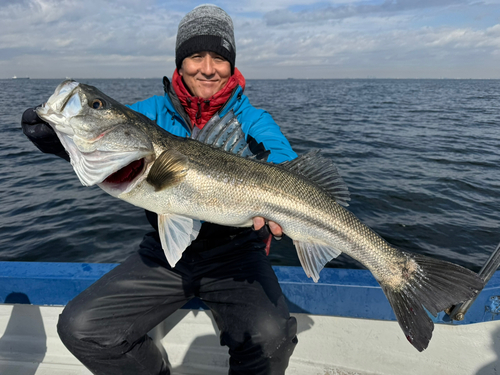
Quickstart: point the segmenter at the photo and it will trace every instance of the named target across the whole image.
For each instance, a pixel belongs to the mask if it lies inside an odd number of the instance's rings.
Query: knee
[[[295,317],[290,317],[277,323],[274,319],[262,319],[258,328],[258,335],[254,336],[252,339],[254,345],[259,345],[263,356],[268,358],[273,357],[275,353],[280,352],[282,353],[291,352],[297,343],[296,335],[297,331],[297,325]]]
[[[283,353],[292,352],[297,342],[296,336],[297,328],[296,319],[293,317],[276,319],[275,317],[267,316],[259,316],[254,319],[250,327],[239,332],[225,332],[221,337],[221,343],[229,346],[231,354],[257,356],[261,358],[271,358],[277,353]]]
[[[63,310],[59,317],[57,325],[57,331],[60,338],[65,345],[67,341],[75,340],[79,336],[77,332],[79,329],[77,328],[78,324],[75,321],[75,316],[68,311],[68,305]]]
[[[92,320],[88,318],[85,310],[74,308],[70,303],[65,308],[61,314],[60,314],[57,326],[57,330],[60,337],[63,342],[68,341],[75,340],[88,339],[89,333],[95,332],[92,326]]]
[[[126,338],[116,332],[112,332],[106,328],[106,324],[93,316],[92,312],[84,309],[76,308],[69,303],[60,315],[57,326],[57,331],[62,342],[75,356],[79,352],[94,352],[102,354],[105,352],[109,353],[115,351],[119,353],[127,350],[126,346],[127,342]]]
[[[63,343],[69,350],[73,352],[72,348],[90,341],[87,333],[92,331],[90,320],[86,319],[84,311],[76,311],[68,304],[60,315],[57,325],[57,331],[60,338]]]

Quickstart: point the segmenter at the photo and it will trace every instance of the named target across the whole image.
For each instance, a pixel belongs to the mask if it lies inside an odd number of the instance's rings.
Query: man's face
[[[206,99],[208,99],[224,87],[231,75],[231,67],[229,62],[219,55],[213,52],[204,51],[191,55],[183,60],[179,73],[182,77],[185,84],[192,95]]]

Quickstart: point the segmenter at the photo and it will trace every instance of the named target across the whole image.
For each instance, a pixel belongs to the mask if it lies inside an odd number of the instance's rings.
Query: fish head
[[[60,84],[45,104],[36,110],[39,117],[51,125],[70,157],[72,166],[81,182],[84,186],[98,185],[112,195],[117,196],[125,191],[129,191],[143,178],[148,165],[154,160],[155,156],[154,146],[143,125],[151,120],[112,99],[94,87],[70,80],[66,80]]]

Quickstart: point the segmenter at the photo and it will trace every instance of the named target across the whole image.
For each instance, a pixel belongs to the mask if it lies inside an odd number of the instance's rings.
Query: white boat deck
[[[429,348],[420,354],[406,340],[396,322],[300,314],[293,314],[298,318],[299,342],[292,357],[287,375],[365,375],[369,374],[406,375],[487,375],[500,374],[500,321],[455,326],[440,324],[436,326]],[[87,375],[91,374],[64,347],[56,334],[56,323],[62,307],[2,304],[0,308],[0,375]],[[150,333],[157,343],[166,350],[174,374],[222,375],[228,373],[228,356],[226,348],[220,346],[214,323],[209,312],[196,310],[180,310]]]

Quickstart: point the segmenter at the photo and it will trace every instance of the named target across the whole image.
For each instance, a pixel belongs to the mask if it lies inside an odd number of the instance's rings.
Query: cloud
[[[275,0],[271,1],[257,0],[247,0],[238,2],[231,0],[217,1],[217,5],[221,7],[233,16],[236,14],[258,14],[260,15],[271,11],[288,8],[299,6],[302,7],[314,7],[319,2],[316,0]],[[350,1],[342,0],[337,0],[333,1],[328,2],[334,4],[336,3],[343,4]]]
[[[337,78],[359,76],[400,76],[405,73],[413,77],[418,69],[420,77],[440,75],[450,67],[457,67],[451,73],[462,76],[488,75],[499,78],[498,69],[492,66],[500,64],[500,50],[499,1],[492,0],[475,3],[469,1],[433,0],[370,1],[340,0],[319,3],[309,0],[280,0],[273,2],[258,0],[239,2],[224,0],[216,3],[229,12],[234,21],[237,44],[237,66],[250,78],[322,77]],[[177,2],[164,0],[133,1],[26,0],[22,1],[1,1],[0,6],[0,69],[5,78],[11,76],[99,78],[126,77],[158,77],[171,74],[174,68],[175,37],[179,20],[198,3],[194,1]]]
[[[91,75],[102,77],[103,73],[112,74],[101,66],[105,65],[130,63],[130,71],[128,76],[142,76],[140,61],[145,60],[145,67],[160,60],[164,63],[159,65],[155,75],[159,75],[160,69],[173,59],[177,26],[184,12],[155,7],[156,1],[125,1],[105,2],[94,0],[81,1],[73,0],[32,0],[23,2],[1,3],[0,16],[3,21],[0,25],[0,61],[10,61],[5,71],[12,75],[33,75],[33,71],[42,72],[43,77],[60,77],[56,67],[72,76]],[[81,67],[84,61],[88,66],[78,71],[76,67]],[[138,69],[134,75],[133,69]]]
[[[295,12],[289,9],[279,9],[268,12],[264,17],[268,26],[274,26],[297,23],[316,23],[320,21],[333,20],[340,20],[353,17],[360,17],[376,15],[381,16],[385,16],[415,10],[427,9],[440,7],[455,6],[462,4],[467,4],[468,0],[387,0],[379,4],[354,3],[323,7],[319,9],[315,8],[312,10],[304,10],[299,12]]]
[[[262,25],[259,32],[253,34],[248,32],[240,45],[239,64],[254,74],[269,71],[276,77],[284,78],[288,76],[316,78],[326,77],[335,78],[377,76],[402,78],[407,77],[453,77],[500,78],[496,65],[500,64],[500,24],[484,29],[465,27],[437,26],[408,27],[410,19],[404,15],[398,15],[389,19],[372,16],[350,18],[335,24],[318,23],[312,27],[307,24],[294,24],[294,28],[285,26],[266,28]],[[281,66],[281,71],[273,68]]]
[[[291,7],[270,12],[246,27],[242,35],[239,52],[246,57],[239,59],[239,63],[252,72],[256,72],[255,66],[272,71],[282,79],[292,72],[304,76],[303,72],[308,71],[307,76],[318,78],[326,75],[331,78],[356,77],[380,75],[388,77],[482,77],[500,77],[494,66],[499,63],[500,45],[498,18],[485,16],[498,10],[497,4],[447,0],[427,1],[408,0],[379,2],[370,4],[358,2],[325,6],[312,6],[298,11]]]
[[[3,21],[0,27],[0,49],[13,48],[31,48],[35,51],[42,51],[64,55],[74,53],[83,54],[156,55],[172,52],[172,42],[175,38],[177,27],[181,14],[159,9],[153,11],[147,7],[149,2],[138,3],[133,1],[105,2],[90,0],[85,2],[72,0],[61,1],[49,0],[33,0],[18,4],[12,4],[0,7],[0,16]]]

